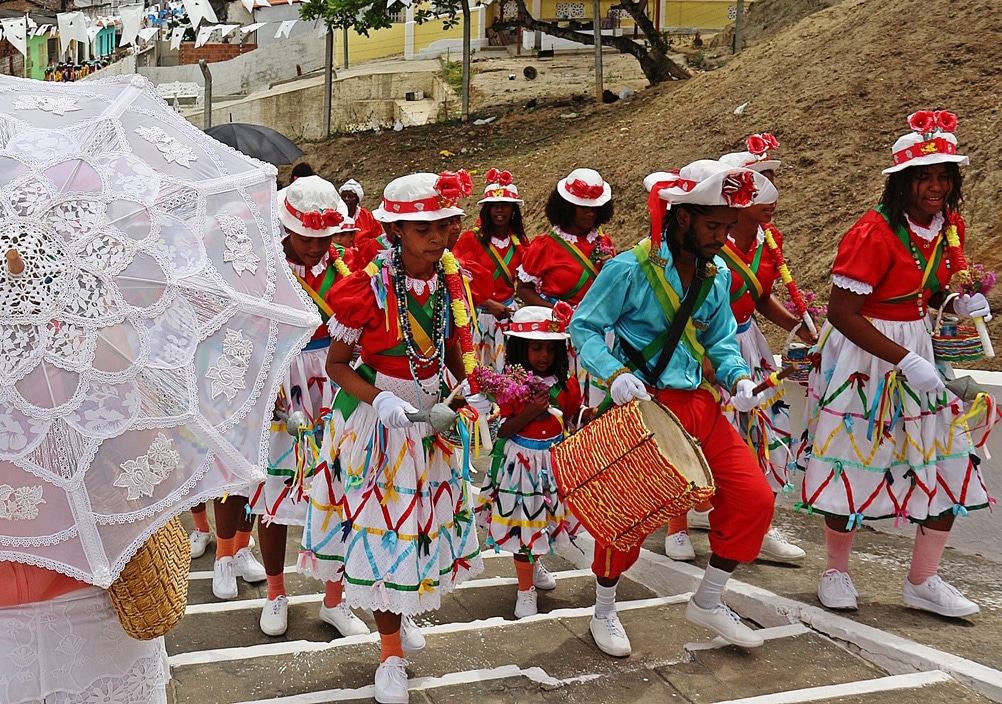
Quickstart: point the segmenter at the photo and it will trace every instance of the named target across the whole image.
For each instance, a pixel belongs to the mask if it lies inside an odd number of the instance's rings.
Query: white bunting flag
[[[276,33],[274,38],[277,39],[284,37],[288,38],[291,30],[298,20],[288,20],[282,21]]]
[[[211,35],[218,27],[214,25],[205,25],[199,29],[195,43],[195,48],[198,48],[207,43]]]
[[[239,25],[233,24],[229,24],[225,25],[218,25],[221,32],[220,36],[221,38],[225,37],[229,34],[235,29],[239,28]]]
[[[183,0],[183,4],[193,27],[197,28],[203,19],[214,24],[219,22],[208,0]]]
[[[241,0],[241,2],[247,11],[249,13],[253,13],[254,6],[255,4],[255,0]]]
[[[257,22],[249,25],[244,26],[240,28],[240,32],[242,36],[245,36],[260,29],[268,23],[261,22]]]
[[[124,6],[120,7],[122,26],[122,33],[119,46],[124,46],[132,43],[142,27],[144,8],[142,4]]]
[[[77,12],[59,13],[57,15],[58,34],[60,45],[60,52],[64,52],[71,40],[75,40],[79,42],[85,43],[89,42],[87,31],[87,22],[86,18],[82,12],[76,11]]]
[[[159,31],[159,29],[155,27],[147,27],[149,28],[144,28],[138,33],[138,37],[144,44],[150,41]]]
[[[178,49],[183,40],[184,33],[189,28],[186,26],[179,26],[174,28],[173,29],[170,38],[170,45],[172,52]]]
[[[3,28],[3,36],[23,55],[27,55],[27,25],[25,17],[0,20],[0,24]]]

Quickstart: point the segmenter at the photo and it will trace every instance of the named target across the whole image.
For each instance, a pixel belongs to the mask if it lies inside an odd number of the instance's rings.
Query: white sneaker
[[[828,569],[822,576],[818,589],[818,597],[822,604],[829,609],[856,610],[858,593],[856,590],[849,574],[833,569]]]
[[[538,614],[537,603],[537,591],[533,586],[524,591],[520,590],[517,593],[517,598],[514,613],[516,619],[520,619],[529,616]]]
[[[539,559],[536,559],[534,564],[533,573],[533,586],[538,590],[548,591],[556,588],[556,580],[553,574],[549,572]]]
[[[400,632],[402,648],[405,653],[410,654],[416,654],[422,652],[426,646],[426,640],[420,629],[414,621],[412,616],[406,615],[402,615]]]
[[[319,615],[321,620],[335,627],[342,636],[364,635],[370,632],[368,626],[351,611],[346,602],[342,601],[338,606],[328,608],[322,601]]]
[[[961,617],[975,614],[980,611],[979,606],[965,597],[958,589],[943,580],[937,575],[933,575],[919,585],[914,585],[906,578],[904,583],[903,600],[907,605],[949,617]]]
[[[265,581],[268,577],[265,568],[254,556],[249,547],[238,550],[233,559],[234,569],[237,575],[244,579],[245,582],[254,583]]]
[[[598,648],[603,652],[614,657],[625,657],[630,655],[632,651],[631,644],[617,613],[613,612],[602,618],[593,616],[590,623],[590,631]]]
[[[236,597],[238,593],[234,563],[234,558],[230,557],[224,557],[215,561],[213,568],[212,591],[215,596],[220,599],[231,599]]]
[[[405,669],[409,662],[397,656],[391,656],[385,661],[380,663],[375,672],[375,700],[381,704],[407,704],[409,697],[407,686],[407,674]]]
[[[765,640],[754,630],[745,625],[737,614],[724,604],[720,603],[709,609],[705,609],[696,604],[694,600],[690,599],[687,605],[685,615],[687,620],[710,630],[731,644],[747,648],[762,646]]]
[[[287,631],[288,613],[288,600],[286,595],[280,595],[274,600],[267,600],[262,611],[259,624],[263,633],[270,636],[278,636],[283,634]]]
[[[690,561],[695,560],[696,555],[689,536],[687,533],[681,531],[673,534],[668,534],[665,539],[665,552],[668,557],[676,561]]]
[[[798,546],[791,544],[783,534],[777,528],[773,528],[765,535],[758,558],[781,563],[791,563],[798,562],[806,556],[806,552]]]
[[[693,510],[688,513],[688,525],[690,529],[711,530],[709,515],[713,508],[704,512]]]
[[[191,557],[194,559],[201,557],[205,552],[208,545],[213,539],[211,532],[202,532],[196,528],[189,536],[189,540],[191,551]]]

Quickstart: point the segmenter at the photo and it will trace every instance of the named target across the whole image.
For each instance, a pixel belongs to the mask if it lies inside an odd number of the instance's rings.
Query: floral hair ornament
[[[335,186],[321,177],[315,175],[298,178],[286,188],[278,192],[276,196],[278,203],[276,210],[279,219],[286,230],[308,238],[320,238],[333,235],[348,216],[347,206],[341,198]]]
[[[580,168],[574,170],[566,177],[558,182],[557,187],[558,194],[572,204],[585,207],[599,207],[612,200],[611,187],[595,169]]]
[[[901,136],[892,147],[893,166],[883,170],[882,173],[889,174],[911,167],[941,163],[969,164],[968,156],[957,154],[957,140],[953,133],[957,125],[957,118],[954,113],[942,110],[930,111],[916,111],[907,117],[911,132]]]

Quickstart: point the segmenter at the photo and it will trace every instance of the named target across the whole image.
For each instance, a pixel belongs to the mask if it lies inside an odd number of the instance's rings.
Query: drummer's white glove
[[[490,416],[492,407],[491,401],[483,393],[478,393],[472,395],[466,396],[466,401],[469,406],[475,409],[480,416],[487,419]]]
[[[414,424],[406,417],[406,413],[414,413],[418,411],[409,403],[388,391],[381,391],[372,401],[372,405],[384,425],[391,428],[405,428]]]
[[[754,394],[755,383],[749,379],[745,378],[740,380],[736,383],[734,393],[731,397],[731,404],[738,412],[750,412],[764,400],[763,394]]]
[[[946,387],[935,365],[914,352],[909,351],[897,364],[898,369],[904,373],[910,386],[920,391],[931,392],[938,391]]]
[[[971,295],[964,294],[954,300],[954,312],[961,316],[969,318],[982,317],[985,322],[989,322],[992,318],[990,307],[986,298],[982,293],[975,293]]]
[[[610,387],[610,393],[613,400],[617,405],[623,405],[635,399],[640,400],[650,400],[650,396],[647,392],[646,388],[642,382],[630,372],[623,372],[614,379]]]

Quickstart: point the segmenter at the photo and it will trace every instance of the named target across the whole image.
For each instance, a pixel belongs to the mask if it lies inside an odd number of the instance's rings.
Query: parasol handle
[[[779,372],[775,373],[775,384],[773,381],[772,375],[753,389],[752,394],[756,395],[776,386],[779,382],[793,374],[795,370],[793,366],[789,367],[783,367]]]
[[[981,317],[975,317],[973,320],[975,327],[979,335],[981,343],[984,349],[984,353],[986,357],[991,358],[995,357],[995,352],[983,318]]]
[[[805,310],[801,317],[803,321],[806,325],[808,330],[812,335],[817,336],[818,332],[814,322],[811,317],[810,313]]]
[[[11,248],[6,253],[6,261],[8,270],[11,274],[16,276],[22,274],[25,268],[25,265],[19,253],[16,248]]]

